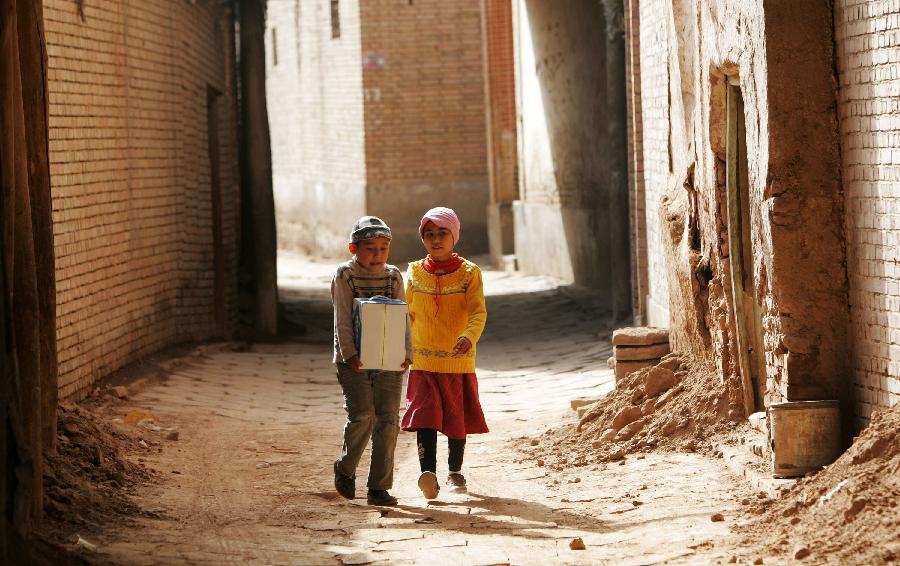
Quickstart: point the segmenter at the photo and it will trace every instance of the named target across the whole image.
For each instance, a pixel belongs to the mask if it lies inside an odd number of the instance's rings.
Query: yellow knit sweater
[[[423,266],[423,259],[409,264],[407,275],[406,296],[409,309],[413,350],[412,369],[441,373],[475,373],[476,345],[482,333],[486,320],[486,311],[481,272],[478,266],[467,260],[453,273],[439,276],[427,272]],[[473,346],[465,355],[455,355],[452,350],[460,336],[468,338]]]

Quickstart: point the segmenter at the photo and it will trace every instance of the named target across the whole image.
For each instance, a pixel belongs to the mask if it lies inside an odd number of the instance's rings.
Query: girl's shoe
[[[446,481],[446,485],[451,493],[463,494],[467,492],[466,478],[459,472],[450,472]]]
[[[418,485],[426,499],[431,500],[436,498],[440,490],[440,487],[435,473],[430,471],[425,471],[420,476],[418,480]]]

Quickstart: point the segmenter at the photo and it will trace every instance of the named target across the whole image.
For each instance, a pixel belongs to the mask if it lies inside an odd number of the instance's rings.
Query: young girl
[[[436,447],[438,430],[447,436],[449,449],[447,485],[451,492],[466,493],[466,481],[461,471],[467,434],[488,433],[478,394],[478,385],[475,373],[476,345],[485,325],[486,313],[481,271],[478,266],[452,252],[460,237],[460,223],[453,209],[437,207],[426,212],[420,223],[419,232],[427,253],[426,258],[409,264],[407,276],[406,294],[411,323],[413,355],[407,390],[407,409],[400,427],[406,431],[416,431],[421,473],[418,484],[427,500],[436,498],[440,489],[436,474]]]

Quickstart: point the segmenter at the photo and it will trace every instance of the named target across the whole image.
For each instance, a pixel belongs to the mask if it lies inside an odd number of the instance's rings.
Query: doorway
[[[755,296],[756,287],[751,227],[745,121],[743,97],[737,78],[728,77],[726,89],[726,186],[728,240],[732,293],[740,369],[744,390],[746,410],[748,414],[764,408],[766,387],[765,362],[762,335],[762,318],[760,306]]]

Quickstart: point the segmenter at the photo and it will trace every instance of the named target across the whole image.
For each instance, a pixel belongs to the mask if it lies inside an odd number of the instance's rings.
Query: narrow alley
[[[343,416],[341,394],[330,358],[329,265],[286,260],[280,264],[282,293],[313,324],[310,342],[235,348],[233,343],[212,346],[178,364],[164,380],[139,387],[131,400],[107,407],[120,422],[135,408],[152,414],[160,426],[179,431],[177,442],[160,442],[160,453],[150,446],[141,460],[159,472],[159,480],[135,493],[139,506],[156,516],[104,533],[97,556],[121,564],[308,564],[388,562],[398,564],[694,563],[721,555],[714,543],[729,536],[729,523],[709,521],[715,511],[731,516],[750,487],[740,485],[720,460],[696,454],[654,453],[626,458],[622,465],[592,464],[555,473],[527,454],[546,428],[577,419],[569,407],[571,398],[596,397],[613,388],[613,372],[591,362],[610,355],[610,329],[589,297],[549,279],[489,271],[486,277],[489,317],[478,367],[490,434],[471,437],[464,467],[470,480],[469,495],[446,495],[427,503],[415,484],[418,472],[414,435],[401,432],[394,492],[401,501],[396,509],[367,506],[364,499],[346,502],[333,489],[330,466],[339,448]],[[571,550],[568,544],[579,537],[587,550]]]
[[[900,564],[900,0],[0,0],[0,566],[176,564],[742,564]]]

